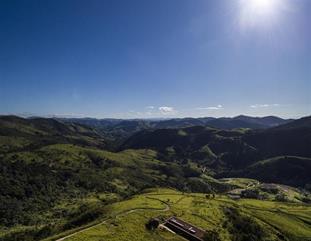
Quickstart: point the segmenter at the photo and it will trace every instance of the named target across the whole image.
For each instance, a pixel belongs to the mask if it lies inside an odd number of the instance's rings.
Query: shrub
[[[284,202],[288,201],[288,200],[287,196],[283,193],[280,193],[275,196],[275,200],[280,202]]]
[[[260,199],[260,195],[258,190],[256,189],[248,189],[246,190],[245,190],[241,192],[241,196],[245,198]]]
[[[154,230],[158,227],[160,223],[158,219],[155,219],[153,218],[149,220],[145,225],[146,229],[149,230]]]
[[[221,241],[220,236],[219,238],[219,233],[217,231],[213,230],[211,231],[206,231],[203,238],[204,241]]]
[[[227,226],[228,230],[231,235],[231,240],[234,241],[262,241],[266,235],[264,231],[260,225],[252,218],[247,216],[241,215],[239,211],[236,209],[231,208],[227,208],[224,212],[228,220]]]

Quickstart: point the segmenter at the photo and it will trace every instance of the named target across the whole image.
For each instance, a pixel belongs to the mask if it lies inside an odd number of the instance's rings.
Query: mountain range
[[[242,115],[230,118],[228,117],[216,118],[212,117],[192,118],[177,118],[160,120],[138,119],[127,120],[117,119],[105,119],[83,118],[63,118],[59,120],[66,122],[82,124],[96,128],[96,129],[112,139],[119,138],[126,138],[136,132],[147,129],[157,129],[180,128],[195,126],[207,126],[215,128],[224,129],[246,128],[257,129],[263,129],[285,124],[294,120],[292,119],[283,119],[279,117],[272,116],[260,117],[253,117]]]
[[[118,120],[34,118],[22,118],[15,116],[0,116],[0,227],[4,230],[0,236],[0,240],[41,240],[54,234],[79,227],[105,215],[106,205],[119,200],[123,200],[148,188],[159,187],[174,188],[184,192],[224,193],[236,188],[235,184],[218,181],[222,178],[240,177],[257,179],[262,182],[285,184],[304,190],[311,191],[311,116],[295,120],[285,120],[275,117],[256,118],[243,116],[232,118],[190,118],[166,120]],[[94,200],[100,200],[100,205],[94,204]]]

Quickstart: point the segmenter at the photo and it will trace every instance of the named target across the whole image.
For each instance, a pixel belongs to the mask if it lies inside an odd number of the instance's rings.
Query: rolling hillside
[[[0,153],[10,152],[14,151],[35,149],[41,146],[48,145],[46,144],[68,143],[91,146],[102,147],[107,146],[107,143],[102,136],[100,136],[96,130],[90,127],[84,125],[71,123],[66,123],[66,124],[54,119],[42,118],[38,118],[26,119],[14,116],[0,116]]]
[[[201,169],[194,163],[190,162],[182,164],[161,162],[157,158],[157,152],[150,150],[126,150],[119,152],[112,152],[105,150],[109,143],[93,129],[79,124],[65,123],[51,119],[25,119],[11,116],[0,118],[0,139],[1,143],[0,162],[0,240],[21,240],[28,235],[30,240],[39,240],[52,234],[85,224],[97,218],[102,213],[93,209],[92,199],[100,197],[103,205],[124,199],[147,188],[157,186],[164,186],[190,190],[206,192],[230,190],[233,186],[226,184],[222,184],[213,179],[208,179],[201,177]],[[56,227],[48,228],[47,224],[57,223]],[[10,232],[6,232],[9,228]]]
[[[292,156],[283,156],[279,157],[276,157],[262,161],[257,162],[246,169],[240,172],[239,172],[238,176],[252,177],[253,178],[261,181],[270,182],[281,183],[292,186],[305,186],[306,184],[311,185],[311,158],[298,157]]]
[[[310,152],[309,148],[310,128],[297,119],[298,128],[284,126],[262,130],[234,129],[230,130],[213,128],[202,125],[183,128],[174,128],[158,129],[150,128],[141,121],[138,125],[144,125],[145,130],[137,132],[137,122],[127,121],[127,128],[119,127],[126,133],[136,132],[117,148],[114,143],[96,128],[80,124],[52,119],[38,118],[25,119],[13,116],[1,116],[0,124],[0,240],[40,240],[56,234],[70,231],[112,215],[110,206],[141,192],[148,188],[161,187],[174,188],[183,192],[217,193],[221,194],[241,188],[240,181],[219,180],[214,177],[255,177],[262,182],[276,182],[301,187],[310,188]],[[297,202],[303,202],[304,198],[308,201],[307,194],[294,190],[296,196],[291,198]],[[253,181],[242,188],[256,187],[258,181]],[[159,204],[147,202],[152,209]],[[267,197],[274,200],[269,193]]]
[[[242,174],[244,169],[259,161],[266,159],[284,155],[311,158],[311,126],[304,118],[283,126],[262,130],[245,130],[241,129],[233,130],[222,130],[205,127],[193,127],[178,129],[171,129],[149,130],[140,132],[134,135],[124,142],[122,149],[126,149],[130,148],[139,149],[143,148],[156,150],[159,154],[159,158],[166,161],[183,163],[188,160],[207,166],[213,173],[229,175],[237,170]],[[299,161],[296,175],[299,176],[305,167]],[[286,177],[280,177],[275,179],[271,178],[266,180],[273,181],[284,182],[288,181]],[[294,181],[290,184],[303,186],[310,182],[296,182]],[[299,124],[303,122],[303,127]]]
[[[99,219],[90,227],[61,234],[47,240],[61,240],[60,237],[65,237],[65,240],[72,241],[80,241],[84,240],[93,241],[109,240],[114,241],[122,241],[131,240],[140,241],[149,240],[153,241],[160,240],[165,240],[181,241],[186,239],[160,228],[153,231],[149,231],[145,228],[145,224],[152,218],[158,217],[162,223],[168,217],[175,216],[207,231],[208,234],[215,233],[214,239],[209,239],[213,235],[208,235],[206,240],[226,241],[239,240],[268,241],[309,241],[311,236],[310,222],[311,220],[310,206],[302,204],[274,202],[258,200],[245,199],[238,201],[234,201],[227,197],[222,195],[218,195],[212,199],[207,199],[205,194],[197,193],[183,193],[170,189],[152,189],[125,201],[113,204],[109,207],[108,214]]]

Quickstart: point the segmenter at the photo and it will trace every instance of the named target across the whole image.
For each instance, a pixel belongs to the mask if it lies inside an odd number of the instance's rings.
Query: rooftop
[[[204,230],[201,229],[197,227],[182,220],[175,217],[172,217],[168,219],[164,225],[185,238],[192,241],[202,241],[205,233]]]

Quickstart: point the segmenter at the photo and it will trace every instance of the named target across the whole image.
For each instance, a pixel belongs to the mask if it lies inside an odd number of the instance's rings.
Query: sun
[[[244,27],[248,27],[263,26],[265,27],[272,26],[277,23],[281,16],[285,5],[287,0],[239,0],[240,18],[240,24]]]
[[[281,1],[279,0],[246,0],[242,2],[248,10],[257,15],[268,15],[273,14],[277,11],[280,6]]]

